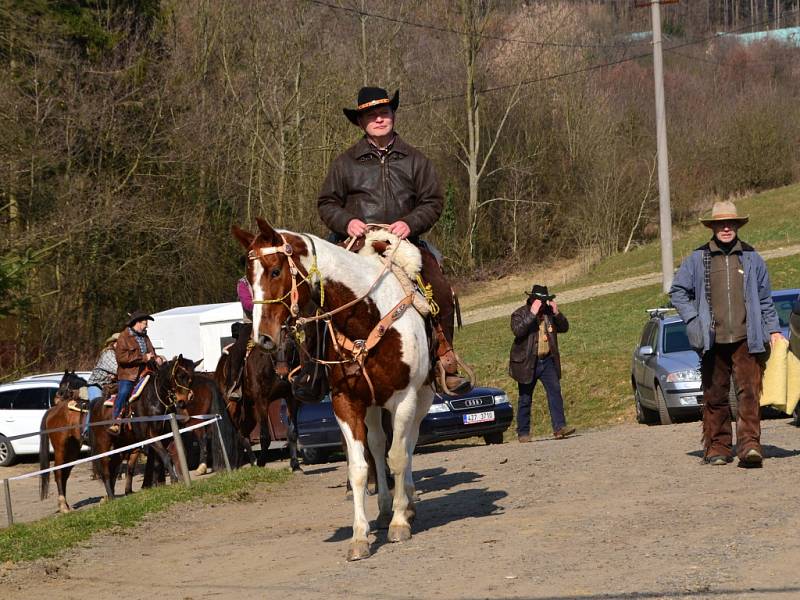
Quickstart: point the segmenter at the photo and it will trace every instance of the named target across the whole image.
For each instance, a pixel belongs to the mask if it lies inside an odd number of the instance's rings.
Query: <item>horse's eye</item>
[[[280,276],[281,272],[281,269],[279,268],[274,268],[271,272],[271,276],[272,278],[276,278]]]

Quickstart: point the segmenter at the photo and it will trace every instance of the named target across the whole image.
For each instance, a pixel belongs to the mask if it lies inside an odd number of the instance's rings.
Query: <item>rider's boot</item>
[[[469,378],[463,376],[459,373],[457,356],[452,346],[447,340],[439,323],[434,323],[434,331],[437,341],[437,372],[443,371],[444,375],[444,386],[443,392],[451,394],[462,394],[472,390],[472,383]]]

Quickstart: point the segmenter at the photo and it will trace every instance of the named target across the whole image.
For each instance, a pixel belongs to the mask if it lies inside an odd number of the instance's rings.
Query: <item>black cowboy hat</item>
[[[554,294],[549,294],[547,286],[537,285],[539,284],[534,284],[530,292],[524,292],[530,297],[528,298],[538,299],[543,302],[546,302],[554,299],[557,296]]]
[[[154,321],[154,318],[152,316],[141,310],[137,310],[132,313],[130,313],[129,318],[126,324],[130,327],[136,323],[143,320],[147,320]]]
[[[355,125],[359,125],[358,120],[359,114],[376,106],[385,105],[389,105],[395,112],[399,105],[399,90],[396,90],[391,100],[386,89],[375,87],[362,87],[358,93],[356,109],[343,108],[344,115]]]

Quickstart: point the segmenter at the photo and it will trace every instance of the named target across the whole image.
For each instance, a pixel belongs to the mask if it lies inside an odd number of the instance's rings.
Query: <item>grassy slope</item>
[[[800,221],[797,217],[800,212],[800,184],[771,190],[737,201],[737,208],[742,215],[749,215],[751,220],[742,231],[742,239],[762,250],[800,243]],[[619,254],[604,260],[586,273],[557,288],[556,292],[630,277],[660,271],[660,245],[657,240],[636,248],[625,254]],[[502,280],[494,284],[484,283],[484,287],[493,287],[496,292],[468,294],[461,298],[462,309],[466,310],[515,301],[537,276],[536,271],[522,275],[523,284],[517,282],[518,276],[512,276],[508,281],[514,281],[514,285],[505,285]],[[673,248],[676,266],[694,249],[710,237],[708,229],[698,223],[687,227],[674,229]]]
[[[286,481],[290,474],[288,470],[249,468],[237,470],[230,474],[222,473],[194,482],[191,487],[180,485],[163,486],[139,492],[93,508],[77,511],[64,515],[56,515],[30,523],[16,524],[9,528],[0,530],[0,563],[8,561],[13,562],[55,556],[62,551],[90,538],[94,534],[105,530],[129,528],[143,520],[147,515],[162,512],[176,503],[194,501],[244,500],[249,497],[251,488],[260,484],[277,484]]]
[[[596,427],[634,419],[634,414],[630,378],[631,352],[646,318],[645,308],[659,306],[668,300],[660,290],[660,284],[564,305],[563,310],[570,322],[570,332],[559,337],[563,363],[563,391],[568,422],[581,428]],[[504,388],[516,403],[516,385],[507,374],[508,354],[512,339],[508,316],[467,326],[457,334],[456,346],[466,361],[475,366],[480,383]],[[800,255],[768,261],[774,289],[800,287]],[[550,430],[544,390],[539,385],[534,394],[534,430],[537,435],[547,434]],[[513,431],[508,431],[507,438],[513,437]]]

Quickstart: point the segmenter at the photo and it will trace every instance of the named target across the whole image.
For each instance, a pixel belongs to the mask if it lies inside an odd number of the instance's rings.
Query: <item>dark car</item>
[[[418,445],[430,444],[442,441],[481,436],[487,444],[498,444],[503,442],[503,435],[513,421],[513,409],[505,392],[497,388],[477,387],[468,393],[456,396],[435,395],[432,406],[420,425]],[[319,404],[302,405],[298,414],[298,439],[306,462],[324,461],[334,452],[342,449],[342,440],[339,427],[334,415],[330,399],[327,395]]]
[[[653,423],[670,424],[675,417],[700,417],[702,408],[702,393],[699,369],[699,357],[690,347],[683,322],[673,309],[650,309],[639,341],[633,352],[631,374],[637,419],[641,423]],[[789,337],[789,319],[795,302],[800,294],[800,289],[773,290],[772,296],[783,335]],[[736,414],[736,395],[732,381],[730,399],[732,413]]]

